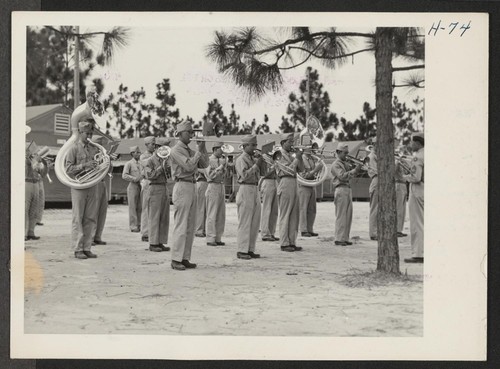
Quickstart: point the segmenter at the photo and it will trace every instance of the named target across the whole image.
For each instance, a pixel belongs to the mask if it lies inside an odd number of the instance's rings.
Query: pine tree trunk
[[[376,29],[375,41],[376,49],[375,53],[376,65],[376,106],[377,128],[377,141],[376,150],[378,170],[378,222],[377,226],[378,238],[378,255],[377,270],[394,274],[400,274],[399,263],[399,256],[397,236],[397,223],[395,181],[394,136],[391,105],[392,99],[392,73],[391,28],[380,28]]]

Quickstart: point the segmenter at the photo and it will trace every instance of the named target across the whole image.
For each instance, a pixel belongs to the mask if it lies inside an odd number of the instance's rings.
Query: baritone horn
[[[163,160],[167,160],[171,153],[171,148],[168,146],[160,146],[157,150],[156,152],[159,158]]]

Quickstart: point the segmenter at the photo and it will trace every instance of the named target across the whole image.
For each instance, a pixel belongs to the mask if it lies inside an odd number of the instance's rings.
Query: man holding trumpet
[[[288,252],[301,251],[302,247],[296,246],[296,242],[299,224],[299,203],[297,193],[297,179],[296,181],[297,172],[305,170],[304,168],[301,151],[296,152],[295,157],[292,156],[292,152],[294,140],[294,133],[282,134],[280,142],[281,145],[280,154],[276,161],[277,165],[276,169],[279,182],[277,192],[279,204],[279,222],[280,228],[281,250]]]
[[[205,143],[202,139],[198,141],[198,151],[195,152],[188,147],[194,134],[191,123],[184,122],[177,125],[176,130],[176,134],[179,140],[176,145],[172,148],[170,155],[172,168],[172,173],[175,183],[173,191],[174,219],[172,260],[171,267],[175,270],[183,270],[196,267],[196,264],[190,262],[192,245],[193,245],[196,220],[196,210],[197,206],[195,173],[196,175],[197,168],[206,168],[208,165],[208,158],[206,152]]]
[[[226,245],[221,240],[224,230],[226,217],[225,202],[225,193],[224,182],[226,174],[227,163],[223,155],[222,149],[224,142],[216,142],[212,149],[213,153],[209,158],[209,165],[207,169],[207,177],[208,186],[206,192],[206,234],[208,246],[221,246]],[[196,215],[201,217],[201,214]]]

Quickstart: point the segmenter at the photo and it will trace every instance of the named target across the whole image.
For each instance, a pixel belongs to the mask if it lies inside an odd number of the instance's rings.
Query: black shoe
[[[312,237],[311,233],[307,232],[301,232],[301,236],[306,237]]]
[[[41,222],[37,222],[36,225],[41,226],[43,226],[45,224]]]
[[[316,237],[320,234],[313,232],[308,232],[310,233],[312,237]]]
[[[97,255],[93,253],[90,251],[83,251],[84,255],[88,258],[97,258]]]
[[[289,252],[293,252],[296,251],[295,246],[290,245],[288,246],[281,246],[281,251]]]
[[[424,258],[422,257],[414,257],[410,258],[404,259],[404,262],[407,263],[422,263],[424,262]]]
[[[149,249],[149,251],[157,252],[161,252],[163,251],[161,247],[159,246],[161,245],[154,245],[150,244]]]
[[[207,246],[217,246],[219,245],[215,242],[207,242]]]
[[[274,241],[279,241],[280,240],[277,236],[276,238],[274,235],[272,237]]]
[[[302,251],[303,248],[299,246],[293,245],[291,246],[294,247],[294,251]]]
[[[353,245],[353,243],[349,241],[345,241],[345,244],[348,245]]]
[[[406,234],[401,232],[397,232],[397,237],[405,237],[408,235]]]
[[[100,240],[94,240],[93,243],[93,245],[106,245],[107,243],[107,242]]]
[[[73,254],[75,254],[75,258],[82,259],[86,259],[88,258],[86,254],[82,251],[78,251]]]
[[[196,235],[195,233],[195,237],[206,237],[206,234],[202,233],[202,234],[197,233]]]
[[[149,237],[147,236],[142,236],[142,241],[145,242],[149,242]]]
[[[34,236],[34,235],[32,236],[28,235],[27,238],[27,240],[38,240],[41,238],[38,236]]]
[[[185,266],[185,268],[189,269],[193,269],[197,267],[197,264],[193,263],[191,263],[187,260],[182,260],[181,264],[184,266]]]
[[[223,246],[226,244],[224,242],[220,241],[216,241],[217,246]]]
[[[335,245],[343,246],[347,246],[347,243],[343,241],[335,241],[335,243],[334,241]]]
[[[134,228],[136,229],[131,229],[131,232],[136,233],[140,232],[140,229],[138,228]]]
[[[162,251],[170,251],[170,247],[166,246],[162,245],[164,244],[159,244],[159,248],[160,247]]]
[[[260,254],[257,254],[253,252],[249,251],[248,254],[248,256],[249,254],[251,258],[260,258]]]
[[[265,236],[267,237],[263,237],[262,240],[263,241],[275,241],[275,239],[271,236]]]
[[[379,239],[376,237],[370,237],[371,240],[376,241]]]
[[[172,261],[171,264],[172,269],[177,270],[185,270],[186,268],[187,267],[180,262],[176,261]]]
[[[250,260],[252,258],[249,253],[237,252],[237,258],[245,260]]]
[[[24,240],[27,241],[28,241],[28,237],[25,236]]]

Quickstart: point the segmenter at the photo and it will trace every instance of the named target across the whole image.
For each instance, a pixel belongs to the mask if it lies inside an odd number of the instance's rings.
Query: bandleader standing
[[[410,219],[410,233],[412,253],[412,257],[403,260],[408,263],[423,263],[424,259],[424,137],[423,133],[413,133],[412,138],[411,146],[413,153],[413,158],[411,162],[411,173],[402,177],[410,183],[409,211]]]
[[[247,260],[260,257],[260,255],[255,253],[256,242],[258,235],[259,229],[261,205],[258,187],[260,168],[263,160],[261,156],[257,158],[254,157],[257,146],[257,139],[255,135],[247,135],[242,138],[243,153],[236,159],[235,167],[239,188],[236,197],[236,201],[238,217],[237,243],[238,245],[237,258]]]
[[[227,165],[226,160],[223,156],[222,148],[223,142],[216,142],[212,149],[213,153],[209,158],[209,165],[207,169],[207,178],[208,186],[206,192],[206,234],[208,246],[222,246],[226,244],[221,239],[224,232],[226,216],[225,201],[225,188],[224,183]],[[199,213],[197,216],[201,216]]]
[[[332,182],[334,187],[334,200],[336,212],[335,235],[335,245],[345,246],[353,244],[349,240],[350,231],[352,222],[352,194],[349,180],[359,172],[361,165],[359,164],[352,170],[347,162],[348,146],[347,144],[339,144],[337,151],[337,158],[332,165],[331,172],[333,178]]]
[[[296,178],[297,172],[303,171],[303,166],[302,153],[297,150],[295,158],[291,156],[294,140],[294,133],[288,133],[281,136],[281,143],[280,156],[277,160],[277,174],[279,179],[277,192],[279,204],[279,219],[281,250],[288,252],[301,251],[302,247],[296,245],[299,223],[299,204],[297,190],[297,182]]]
[[[146,179],[150,181],[148,212],[149,242],[150,243],[149,250],[154,252],[169,251],[171,248],[164,245],[168,242],[168,238],[170,211],[170,201],[167,184],[168,180],[167,174],[169,165],[168,158],[160,158],[158,151],[159,146],[169,146],[169,140],[165,138],[156,138],[155,143],[157,149],[149,159],[147,159],[144,169]]]
[[[177,125],[176,130],[176,134],[179,140],[172,150],[170,155],[172,168],[172,172],[175,183],[172,196],[174,208],[174,219],[172,261],[171,265],[174,270],[184,270],[187,268],[195,268],[196,264],[190,262],[196,221],[196,214],[197,204],[196,194],[195,175],[198,167],[203,169],[208,166],[208,156],[206,152],[205,144],[202,140],[198,142],[198,151],[194,152],[188,146],[194,134],[191,123],[184,122]]]
[[[149,237],[148,228],[148,207],[149,201],[150,181],[146,177],[144,172],[142,172],[143,178],[141,181],[141,199],[142,203],[141,222],[141,227],[142,241],[148,242],[148,235]],[[144,142],[146,147],[146,151],[140,155],[140,160],[143,170],[146,163],[149,158],[153,155],[155,148],[155,136],[149,136],[144,138]]]
[[[129,182],[127,189],[127,198],[129,214],[129,225],[131,232],[140,232],[141,226],[141,213],[142,209],[141,198],[141,187],[142,171],[143,171],[141,162],[139,161],[141,154],[140,150],[138,146],[130,146],[130,153],[133,158],[125,164],[122,176],[124,180]]]

